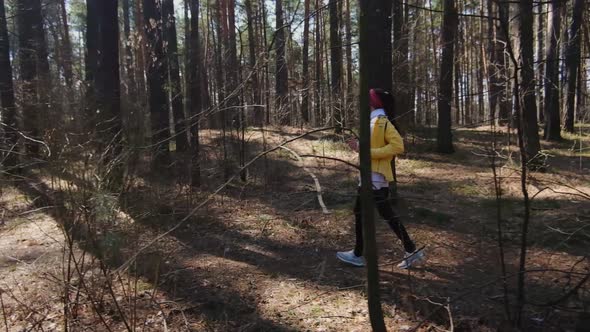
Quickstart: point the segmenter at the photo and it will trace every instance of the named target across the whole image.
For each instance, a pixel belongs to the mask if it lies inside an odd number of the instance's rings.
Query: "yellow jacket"
[[[379,116],[375,122],[371,138],[371,171],[383,174],[388,182],[393,182],[393,174],[391,164],[393,157],[404,152],[404,146],[402,138],[394,126],[385,116]]]

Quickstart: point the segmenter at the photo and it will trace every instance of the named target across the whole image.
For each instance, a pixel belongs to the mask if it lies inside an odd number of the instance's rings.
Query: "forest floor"
[[[223,181],[223,142],[216,131],[203,131],[203,187],[194,192],[187,183],[186,171],[158,177],[140,174],[121,197],[106,194],[90,184],[95,180],[82,175],[84,167],[59,167],[32,173],[26,179],[2,187],[0,199],[0,330],[63,330],[64,310],[68,312],[70,331],[138,330],[145,331],[370,331],[365,293],[365,269],[349,267],[336,260],[335,251],[352,249],[354,238],[353,204],[357,183],[357,171],[338,161],[315,158],[294,159],[293,154],[327,156],[357,162],[353,153],[333,135],[315,133],[298,140],[260,159],[250,167],[246,183],[237,179],[192,215],[192,208],[203,202]],[[442,331],[496,331],[505,320],[497,228],[498,212],[489,152],[493,138],[488,127],[455,130],[455,155],[434,154],[433,130],[422,129],[406,139],[407,154],[397,160],[398,197],[395,204],[417,246],[425,246],[426,263],[406,271],[396,267],[404,252],[385,222],[376,220],[382,296],[386,324],[391,331]],[[585,133],[569,136],[561,143],[542,143],[547,155],[548,170],[530,174],[528,189],[533,196],[526,278],[526,330],[574,331],[578,320],[590,311],[590,291],[587,283],[575,288],[590,269],[587,257],[590,240],[590,126]],[[498,173],[501,178],[501,213],[510,305],[515,305],[521,222],[524,215],[517,150],[504,148],[498,151]],[[91,208],[98,212],[85,233],[101,233],[102,263],[81,248],[95,248],[88,239],[75,241],[71,255],[62,228]],[[303,132],[294,128],[273,128],[265,131],[250,129],[246,133],[249,158]],[[310,172],[317,176],[328,213],[322,213]],[[235,160],[238,156],[236,140],[227,139],[227,154]],[[186,222],[145,249],[139,249],[186,218]],[[118,267],[134,256],[136,260],[124,270]],[[231,162],[225,168],[235,171],[238,163]],[[499,137],[500,146],[506,145],[505,135]]]

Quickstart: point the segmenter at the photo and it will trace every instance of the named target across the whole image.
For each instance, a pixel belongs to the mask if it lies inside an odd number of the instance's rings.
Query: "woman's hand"
[[[359,152],[359,144],[357,139],[351,139],[347,141],[348,146],[354,151],[357,152]]]

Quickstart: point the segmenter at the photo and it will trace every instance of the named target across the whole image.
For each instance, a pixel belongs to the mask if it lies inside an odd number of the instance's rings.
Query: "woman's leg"
[[[355,207],[354,205],[355,224],[356,244],[355,243],[354,254],[358,257],[363,256],[363,230],[361,214],[360,193],[356,197]]]
[[[402,242],[406,252],[413,252],[416,250],[416,246],[410,238],[398,215],[393,209],[388,199],[389,193],[389,188],[381,188],[381,189],[373,191],[377,209],[379,213],[388,223],[390,227],[395,233]]]

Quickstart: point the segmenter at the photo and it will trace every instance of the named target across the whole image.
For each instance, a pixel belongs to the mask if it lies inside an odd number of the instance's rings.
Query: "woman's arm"
[[[386,119],[385,132],[385,139],[386,145],[380,148],[371,148],[371,159],[389,159],[404,152],[404,147],[403,140],[401,136],[398,132],[393,124]]]

